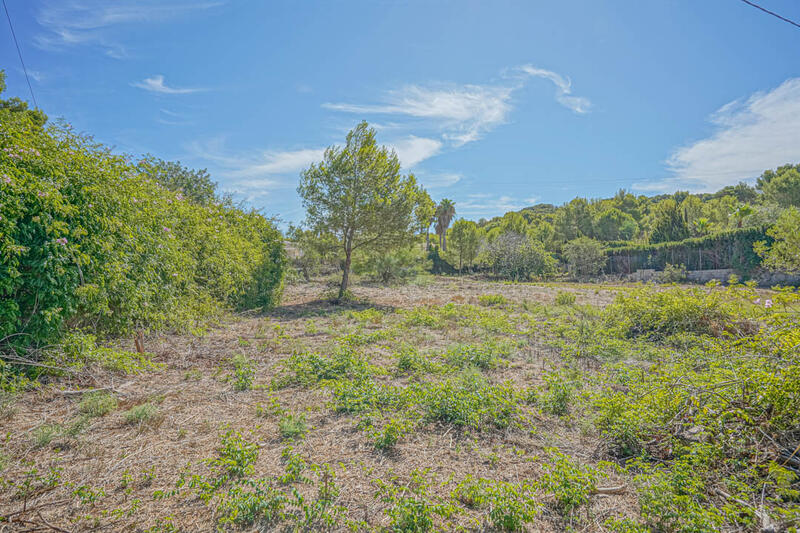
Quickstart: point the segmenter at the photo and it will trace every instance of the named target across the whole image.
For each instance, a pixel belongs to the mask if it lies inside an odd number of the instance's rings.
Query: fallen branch
[[[778,525],[774,523],[768,513],[762,508],[758,509],[752,505],[738,498],[732,496],[721,489],[715,488],[713,492],[726,499],[751,509],[756,517],[761,521],[761,533],[774,533],[779,531]]]
[[[627,487],[624,485],[618,485],[620,486],[599,487],[595,487],[594,492],[596,494],[606,495],[621,494],[625,492]]]

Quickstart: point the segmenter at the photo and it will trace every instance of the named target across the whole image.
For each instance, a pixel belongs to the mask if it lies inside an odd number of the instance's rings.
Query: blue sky
[[[757,176],[764,169],[800,160],[800,30],[736,0],[396,1],[198,1],[6,0],[40,106],[52,117],[61,117],[120,152],[147,153],[208,169],[223,188],[267,213],[295,223],[305,216],[295,190],[300,171],[319,158],[324,147],[342,142],[347,131],[364,118],[377,128],[379,141],[396,148],[406,171],[412,171],[436,199],[446,196],[455,199],[458,215],[473,218],[493,216],[537,202],[562,203],[576,196],[608,197],[621,187],[645,194],[683,189],[709,191]],[[0,28],[0,68],[6,68],[10,95],[29,96],[5,19]],[[763,6],[800,21],[800,3],[795,0],[759,0]]]

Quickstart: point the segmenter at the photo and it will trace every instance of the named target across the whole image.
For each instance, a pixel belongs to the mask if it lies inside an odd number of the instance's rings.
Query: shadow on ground
[[[279,306],[258,316],[288,320],[306,316],[327,316],[339,314],[348,311],[362,311],[368,309],[374,309],[385,312],[392,312],[396,309],[394,306],[382,305],[366,301],[351,301],[335,303],[327,299],[317,299],[311,301],[288,305]]]

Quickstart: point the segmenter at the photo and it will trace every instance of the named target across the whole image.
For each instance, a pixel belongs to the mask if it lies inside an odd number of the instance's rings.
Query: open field
[[[5,401],[0,412],[2,487],[0,494],[0,531],[96,531],[325,530],[403,530],[647,531],[777,530],[799,526],[797,461],[781,461],[781,454],[800,443],[800,376],[796,348],[799,334],[792,316],[793,295],[739,288],[649,289],[636,286],[506,284],[459,278],[426,278],[423,282],[393,288],[354,286],[357,302],[335,306],[320,298],[327,288],[319,282],[288,286],[280,307],[262,316],[235,316],[207,331],[146,340],[158,368],[128,374],[96,368],[62,376],[46,386]],[[613,303],[617,294],[628,294],[626,302]]]

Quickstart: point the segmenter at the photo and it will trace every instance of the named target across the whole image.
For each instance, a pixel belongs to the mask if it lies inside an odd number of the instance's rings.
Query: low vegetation
[[[234,356],[201,358],[191,381],[177,359],[167,359],[167,366],[133,377],[143,392],[100,390],[62,398],[45,424],[17,409],[4,420],[4,509],[37,509],[48,523],[84,528],[127,524],[154,531],[182,530],[212,524],[225,531],[258,528],[419,531],[492,529],[499,530],[695,531],[789,529],[800,521],[797,445],[800,407],[797,312],[800,295],[792,290],[764,291],[749,285],[686,287],[616,286],[605,297],[574,285],[545,286],[466,282],[456,291],[442,280],[414,290],[439,300],[423,306],[382,306],[410,289],[355,288],[379,301],[369,308],[320,307],[311,303],[324,287],[304,284],[289,287],[289,299],[305,306],[303,313],[239,319],[235,338],[214,329],[203,342],[209,349],[233,352]],[[115,468],[87,484],[81,473],[84,462],[62,461],[75,452],[97,468]],[[165,394],[149,386],[154,371],[183,393]],[[133,441],[130,450],[111,459],[102,451],[116,449],[121,438]],[[35,511],[6,517],[42,523]],[[182,450],[173,460],[157,459],[169,450]],[[125,457],[150,446],[137,461]],[[471,301],[450,301],[457,295],[470,295]],[[47,506],[66,499],[68,507]]]

